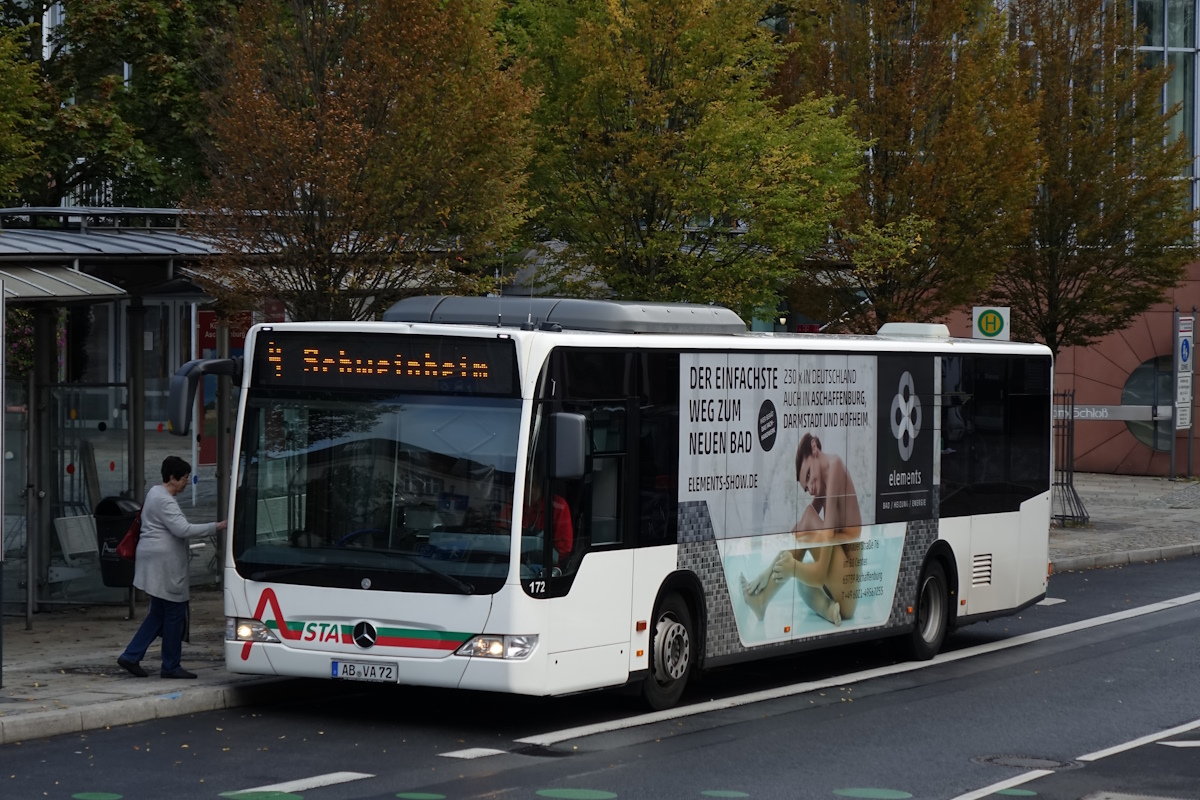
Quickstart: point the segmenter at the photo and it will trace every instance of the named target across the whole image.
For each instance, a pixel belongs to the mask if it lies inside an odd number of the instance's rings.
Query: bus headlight
[[[277,643],[281,640],[262,622],[256,619],[248,619],[227,617],[225,637],[226,641],[253,642],[268,642]]]
[[[456,651],[457,655],[486,658],[505,659],[524,659],[531,655],[536,648],[538,640],[538,635],[480,635],[472,638],[465,643]]]

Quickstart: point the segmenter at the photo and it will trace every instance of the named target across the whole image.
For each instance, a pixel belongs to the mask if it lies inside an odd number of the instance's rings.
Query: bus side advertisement
[[[937,537],[934,443],[938,437],[934,355],[861,354],[683,353],[680,361],[679,544],[678,567],[698,574],[709,602],[706,657],[726,656],[759,646],[792,642],[837,632],[883,628],[912,622],[905,598],[913,598],[923,557]]]

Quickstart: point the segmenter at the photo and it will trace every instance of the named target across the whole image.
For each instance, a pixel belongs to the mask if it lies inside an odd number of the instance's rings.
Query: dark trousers
[[[141,661],[149,647],[157,637],[162,636],[162,673],[171,672],[181,667],[182,640],[187,614],[188,602],[174,602],[149,595],[149,609],[146,617],[123,653],[122,658],[136,663]]]

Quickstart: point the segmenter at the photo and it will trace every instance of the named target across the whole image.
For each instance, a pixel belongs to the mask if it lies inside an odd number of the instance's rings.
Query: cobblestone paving
[[[1185,488],[1177,490],[1155,500],[1154,504],[1177,509],[1200,509],[1200,482],[1195,482]]]
[[[1090,525],[1082,528],[1052,528],[1050,535],[1052,558],[1060,559],[1072,557],[1200,544],[1200,482],[1189,480],[1171,481],[1161,478],[1080,473],[1075,475],[1075,487],[1091,519]]]

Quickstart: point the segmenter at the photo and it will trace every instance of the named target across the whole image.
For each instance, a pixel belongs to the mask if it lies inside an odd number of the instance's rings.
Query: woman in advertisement
[[[796,477],[802,488],[813,498],[792,531],[797,543],[805,546],[797,549],[781,551],[766,570],[750,582],[741,577],[742,598],[761,621],[768,603],[791,577],[798,581],[797,590],[803,601],[821,617],[838,627],[843,620],[852,618],[858,603],[856,590],[861,559],[852,558],[843,545],[858,539],[863,524],[854,482],[840,456],[824,452],[820,440],[811,433],[806,433],[799,444],[796,457]],[[806,552],[812,556],[810,561],[804,561]]]

